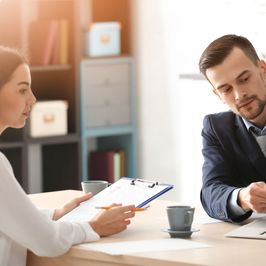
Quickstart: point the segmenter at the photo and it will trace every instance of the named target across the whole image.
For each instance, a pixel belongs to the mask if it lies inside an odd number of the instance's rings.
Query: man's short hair
[[[202,54],[199,61],[199,69],[202,74],[207,78],[206,73],[207,69],[215,66],[221,64],[234,48],[236,47],[242,50],[245,55],[256,65],[258,65],[259,58],[255,49],[251,42],[245,37],[231,34],[220,37],[209,44]]]

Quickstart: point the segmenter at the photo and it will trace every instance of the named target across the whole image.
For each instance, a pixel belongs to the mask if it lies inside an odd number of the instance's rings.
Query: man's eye
[[[220,90],[222,94],[226,94],[230,92],[231,91],[231,87],[225,87]]]
[[[243,78],[242,82],[247,82],[249,80],[249,76],[244,78]]]

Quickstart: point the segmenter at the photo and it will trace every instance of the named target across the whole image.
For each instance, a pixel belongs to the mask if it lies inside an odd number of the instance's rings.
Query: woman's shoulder
[[[13,175],[13,170],[11,165],[8,159],[4,154],[5,153],[0,152],[0,166],[3,167],[7,168]]]
[[[6,156],[5,156],[3,152],[0,151],[0,162],[3,163],[9,163],[9,161]]]

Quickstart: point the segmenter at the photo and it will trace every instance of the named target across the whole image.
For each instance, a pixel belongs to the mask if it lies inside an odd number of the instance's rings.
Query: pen
[[[97,206],[94,208],[99,209],[108,210],[114,207],[112,206]],[[132,210],[134,211],[142,211],[146,210],[149,206],[145,207],[137,207]]]

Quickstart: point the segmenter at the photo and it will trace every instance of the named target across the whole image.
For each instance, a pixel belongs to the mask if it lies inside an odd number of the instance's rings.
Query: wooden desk
[[[201,232],[193,233],[191,240],[196,241],[210,245],[212,247],[178,251],[168,251],[148,253],[142,253],[127,255],[114,256],[90,250],[83,249],[79,246],[75,246],[66,254],[60,257],[54,258],[48,258],[38,257],[28,251],[28,257],[27,266],[83,266],[91,265],[96,266],[119,265],[157,266],[188,265],[208,265],[227,266],[231,265],[235,266],[266,265],[264,254],[266,241],[260,240],[225,238],[223,235],[227,232],[237,227],[237,225],[226,223],[217,223],[213,224],[207,224],[201,225],[193,224],[193,228],[199,228]],[[168,234],[161,231],[162,228],[167,228],[167,223],[165,207],[171,203],[167,201],[156,200],[151,203],[151,206],[147,212],[136,213],[136,217],[132,221],[132,223],[126,231],[108,238],[103,238],[99,241],[107,243],[122,241],[148,239],[169,238]],[[81,194],[81,191],[67,191],[53,192],[30,195],[30,198],[40,207],[54,207],[61,206],[66,200]]]

